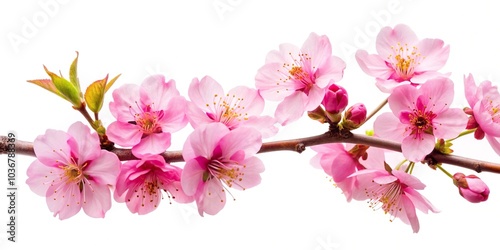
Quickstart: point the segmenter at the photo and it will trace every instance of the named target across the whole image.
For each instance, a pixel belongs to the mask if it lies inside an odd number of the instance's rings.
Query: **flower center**
[[[368,203],[370,208],[374,210],[383,209],[385,213],[391,213],[391,221],[396,217],[398,212],[402,210],[402,206],[400,198],[403,193],[403,189],[401,184],[399,180],[388,184],[379,184],[375,188],[371,190],[365,189],[366,194],[369,199]]]
[[[213,100],[214,114],[208,112],[207,115],[210,119],[224,123],[229,129],[233,129],[236,125],[235,123],[244,120],[248,120],[248,113],[245,112],[245,106],[241,104],[244,99],[243,97],[237,97],[235,94],[231,95],[227,94],[224,96],[220,96],[216,93]],[[207,103],[206,106],[208,107],[211,105]]]
[[[432,120],[437,116],[431,111],[427,112],[425,112],[421,110],[414,110],[412,114],[411,112],[409,115],[411,133],[411,134],[418,135],[422,133],[424,133],[433,134],[432,130],[433,130]]]
[[[70,182],[77,183],[81,182],[84,177],[83,173],[82,168],[75,164],[76,163],[72,163],[68,165],[63,167],[64,173],[64,174],[67,178],[67,182],[70,183]],[[86,165],[85,163],[84,167]]]
[[[398,42],[396,46],[391,46],[392,51],[393,49],[394,54],[389,54],[387,59],[392,62],[393,67],[396,72],[396,75],[392,77],[399,81],[405,81],[410,79],[414,74],[414,70],[416,65],[420,64],[420,60],[424,58],[418,51],[416,46],[409,47],[407,43],[403,45]]]
[[[139,126],[144,135],[149,135],[155,133],[161,133],[162,129],[159,123],[159,121],[163,116],[163,111],[152,111],[151,105],[149,105],[144,108],[145,109],[141,109],[141,113],[135,113],[134,115],[135,121],[129,121],[129,123]],[[130,106],[130,110],[132,110],[131,108]]]
[[[489,113],[491,116],[492,121],[496,123],[500,123],[500,101],[495,101],[490,97],[489,96],[487,103],[487,109]]]
[[[293,90],[302,91],[308,94],[310,89],[314,85],[314,71],[316,67],[310,65],[311,61],[311,57],[306,53],[300,53],[295,55],[289,52],[292,62],[285,62],[282,66],[283,70],[278,69],[282,76],[276,83],[278,86],[283,83],[288,85],[290,81],[301,84],[302,86],[297,87]],[[308,72],[309,67],[313,72]],[[290,89],[286,88],[284,90],[288,91]],[[279,90],[276,91],[279,93]]]
[[[232,161],[216,160],[211,160],[208,165],[208,173],[204,174],[203,180],[206,181],[214,177],[219,179],[223,182],[229,187],[232,187],[235,182],[242,182],[244,174],[240,171],[240,167],[246,168],[246,165],[241,165],[237,162]],[[238,185],[240,184],[235,184]]]

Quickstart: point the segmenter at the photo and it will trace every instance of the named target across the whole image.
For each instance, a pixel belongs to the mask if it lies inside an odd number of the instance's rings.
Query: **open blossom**
[[[76,122],[69,128],[67,133],[62,131],[49,129],[45,134],[37,137],[34,142],[34,149],[37,159],[29,167],[27,171],[28,178],[26,182],[32,191],[41,196],[45,196],[49,208],[55,216],[59,215],[59,219],[66,219],[78,213],[82,207],[84,212],[91,217],[102,218],[111,206],[111,198],[109,186],[114,186],[120,167],[120,161],[116,155],[101,149],[97,133],[90,133],[90,129],[81,122]]]
[[[353,145],[349,144],[345,145],[340,143],[331,143],[314,146],[310,148],[318,153],[311,159],[311,164],[316,167],[320,167],[330,176],[331,176],[337,187],[341,189],[348,202],[353,199],[360,200],[367,198],[363,195],[354,198],[352,194],[361,194],[353,191],[360,187],[356,177],[351,177],[352,174],[360,170],[368,168],[374,168],[378,167],[383,168],[384,164],[384,153],[382,149],[375,148],[362,145]]]
[[[476,138],[481,139],[484,135],[496,153],[500,155],[500,95],[496,86],[492,86],[491,81],[484,81],[477,86],[472,75],[470,73],[468,77],[464,77],[465,91],[466,98],[472,110],[470,119],[473,121],[474,125],[469,124],[468,129],[476,128],[476,133],[475,131]]]
[[[191,101],[188,105],[188,109],[187,116],[192,126],[196,128],[203,124],[218,122],[222,123],[232,130],[239,127],[252,127],[260,131],[264,138],[272,136],[276,134],[278,130],[274,125],[276,120],[269,116],[260,116],[264,106],[264,101],[257,90],[243,86],[239,86],[232,89],[225,93],[220,84],[210,77],[206,76],[199,80],[196,77],[191,83],[188,93]]]
[[[342,79],[345,66],[345,62],[339,58],[332,55],[332,49],[328,37],[311,33],[301,48],[290,44],[282,44],[279,51],[275,50],[268,53],[265,65],[259,69],[256,78],[256,86],[264,98],[275,101],[281,101],[275,112],[275,116],[282,125],[295,121],[300,118],[305,111],[311,111],[318,107],[322,101],[324,96],[325,90],[330,81],[337,82]]]
[[[356,59],[362,70],[367,74],[376,78],[376,85],[381,91],[389,93],[397,86],[404,84],[421,84],[430,79],[440,76],[445,76],[449,75],[436,72],[443,67],[447,60],[449,55],[449,45],[444,46],[444,42],[439,39],[425,39],[419,40],[414,32],[407,25],[399,24],[393,28],[389,27],[384,27],[377,36],[376,45],[377,54],[369,54],[364,50],[358,50],[356,54]]]
[[[162,191],[166,192],[168,198],[181,203],[188,203],[193,201],[193,197],[186,195],[183,191],[180,183],[181,169],[166,163],[163,157],[159,155],[148,155],[139,160],[132,160],[124,163],[118,176],[115,192],[115,199],[120,202],[126,202],[128,208],[131,212],[141,214],[146,214],[155,210],[163,198]]]
[[[408,85],[400,86],[394,89],[388,100],[392,113],[382,113],[374,122],[374,133],[380,137],[396,141],[402,143],[402,152],[406,159],[416,162],[421,160],[434,149],[436,138],[449,139],[456,137],[466,127],[467,121],[467,116],[461,109],[455,108],[449,108],[452,102],[454,93],[453,86],[453,82],[447,78],[438,78],[427,81],[418,89]]]
[[[109,125],[107,130],[107,134],[110,140],[122,146],[128,147],[132,147],[132,152],[135,156],[139,157],[146,154],[157,154],[166,150],[171,145],[171,133],[175,132],[183,128],[188,122],[185,112],[186,106],[186,100],[179,93],[175,86],[175,82],[172,79],[165,83],[165,77],[161,75],[155,75],[146,78],[140,86],[129,84],[123,86],[117,89],[113,92],[113,102],[110,103],[110,111],[117,120]]]
[[[391,215],[391,221],[396,218],[400,218],[405,223],[411,225],[414,233],[418,232],[420,227],[418,218],[416,212],[416,208],[425,213],[431,211],[435,213],[439,211],[424,197],[416,190],[422,190],[426,187],[418,178],[399,170],[392,170],[390,173],[385,170],[377,169],[365,169],[357,172],[352,175],[357,177],[360,187],[361,188],[354,190],[359,193],[352,194],[357,197],[364,195],[369,201],[370,207],[375,210],[380,209]]]
[[[184,169],[181,176],[181,184],[186,194],[194,196],[198,207],[198,211],[201,216],[205,213],[212,215],[216,214],[224,207],[226,200],[226,193],[227,188],[234,188],[240,190],[244,190],[255,186],[259,184],[261,180],[260,173],[264,171],[264,164],[255,156],[262,144],[261,134],[255,129],[244,127],[232,130],[220,123],[212,123],[197,128],[187,139],[183,148],[183,157],[186,162]]]

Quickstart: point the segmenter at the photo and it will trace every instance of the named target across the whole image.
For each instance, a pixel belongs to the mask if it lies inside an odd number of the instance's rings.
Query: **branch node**
[[[482,165],[479,163],[474,163],[474,169],[477,173],[481,173],[482,171]]]
[[[302,153],[306,148],[305,144],[303,143],[298,143],[297,145],[296,143],[295,150],[296,151],[299,153]]]

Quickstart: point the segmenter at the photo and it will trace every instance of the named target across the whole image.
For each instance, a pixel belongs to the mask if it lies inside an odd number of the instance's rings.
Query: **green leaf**
[[[78,58],[79,54],[77,50],[76,52],[76,57],[72,63],[70,67],[69,78],[70,76],[70,82],[79,90],[80,90],[80,86],[79,81],[77,74],[77,68]]]
[[[51,79],[36,79],[34,80],[27,80],[27,82],[33,83],[61,97],[64,99],[70,101],[66,97],[59,92],[53,83]]]
[[[107,75],[104,79],[93,82],[86,90],[84,97],[86,102],[89,109],[95,113],[99,112],[103,105],[104,95],[108,76]]]
[[[50,71],[44,66],[44,68],[47,73],[51,78],[52,82],[55,87],[65,98],[66,99],[72,103],[74,108],[77,109],[81,107],[82,103],[80,96],[80,90],[75,87],[72,83]]]
[[[122,74],[119,74],[116,76],[108,82],[105,88],[105,94],[108,91],[115,82],[121,75]]]

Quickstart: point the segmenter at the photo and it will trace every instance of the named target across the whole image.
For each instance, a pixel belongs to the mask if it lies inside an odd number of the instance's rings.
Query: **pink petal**
[[[263,66],[259,69],[255,78],[255,84],[260,93],[265,99],[273,101],[280,101],[293,93],[296,87],[293,81],[286,80],[288,76],[288,72],[283,72],[283,62],[278,63],[270,63]]]
[[[444,46],[444,42],[439,39],[428,39],[428,38],[420,41],[416,46],[419,52],[423,58],[417,66],[416,64],[415,71],[419,72],[426,71],[436,71],[442,68],[445,64],[449,56],[449,52],[450,50],[449,45]]]
[[[218,213],[225,206],[226,200],[226,195],[221,183],[218,179],[214,178],[205,183],[203,191],[202,198],[197,200],[199,214],[202,215],[206,213],[210,215],[214,215]]]
[[[275,112],[275,117],[280,124],[284,126],[289,123],[297,120],[303,115],[307,101],[307,97],[304,93],[300,91],[296,91],[295,93],[285,98],[278,106]]]
[[[377,117],[374,123],[374,130],[377,137],[384,138],[397,142],[401,142],[403,139],[406,125],[402,124],[392,113],[387,112],[382,114]]]
[[[276,122],[276,119],[272,117],[268,116],[252,116],[245,120],[240,122],[240,126],[243,127],[250,127],[255,129],[259,131],[261,134],[263,138],[268,138],[273,136],[278,132],[278,128],[275,126]]]
[[[450,76],[452,74],[450,73],[442,73],[434,71],[426,71],[424,72],[419,72],[415,74],[411,77],[410,81],[415,84],[422,84],[431,79],[436,78],[446,78]]]
[[[492,105],[488,103],[491,99],[487,99],[485,98],[478,103],[473,107],[474,117],[477,122],[482,130],[487,134],[491,136],[498,137],[500,137],[500,124],[497,120],[493,120],[491,112],[487,107]],[[500,103],[500,96],[497,101],[499,101]]]
[[[499,156],[500,154],[500,138],[487,135],[485,135],[485,139],[486,138],[493,149]]]
[[[110,110],[114,117],[119,121],[126,122],[135,120],[134,114],[142,112],[137,102],[141,101],[140,100],[140,86],[133,84],[126,84],[117,89],[113,90],[113,101],[109,103]]]
[[[398,81],[392,79],[388,79],[386,80],[381,78],[377,78],[376,85],[379,90],[385,93],[392,93],[392,92],[396,87],[401,86],[408,85],[412,83],[409,81],[398,82]]]
[[[111,207],[111,200],[110,191],[107,184],[101,185],[93,181],[89,181],[84,184],[84,189],[82,202],[83,202],[82,206],[86,214],[91,217],[98,218],[104,218],[105,214]]]
[[[164,110],[172,98],[179,96],[179,92],[176,88],[175,81],[170,79],[168,82],[165,82],[165,77],[162,75],[152,75],[143,80],[141,84],[140,91],[140,99],[143,105],[152,105],[151,107],[155,110]]]
[[[402,195],[401,198],[404,209],[403,213],[404,212],[409,221],[414,233],[418,233],[419,229],[419,222],[418,218],[416,214],[415,206],[414,205],[410,199],[404,195]]]
[[[106,134],[110,140],[119,145],[127,147],[137,145],[140,141],[143,133],[138,126],[133,124],[116,121],[110,124],[107,129]]]
[[[158,121],[161,127],[163,132],[167,132],[171,133],[176,132],[186,126],[188,121],[186,114],[187,103],[183,96],[176,96],[171,98],[164,110],[163,117]]]
[[[327,36],[324,35],[320,36],[315,33],[311,33],[304,43],[301,49],[301,53],[306,53],[311,58],[310,63],[311,68],[316,68],[318,69],[322,67],[332,54],[332,50],[330,42]]]
[[[141,139],[140,143],[134,146],[131,151],[136,157],[140,157],[149,154],[159,154],[164,152],[170,147],[171,143],[171,133],[155,133],[145,137]]]
[[[36,156],[39,161],[45,165],[50,166],[57,167],[61,165],[68,165],[72,154],[72,149],[67,141],[73,140],[73,144],[72,142],[71,145],[75,145],[74,139],[68,134],[62,131],[57,130],[48,129],[45,134],[37,137],[34,142],[34,151]],[[77,150],[76,148],[73,150]]]
[[[399,24],[394,27],[394,29],[387,27],[382,28],[377,37],[376,42],[376,49],[379,55],[383,58],[388,58],[390,54],[395,54],[391,46],[397,46],[399,42],[402,45],[408,44],[410,47],[418,42],[418,39],[416,35],[408,26],[403,24]]]
[[[260,133],[256,130],[252,128],[241,127],[231,131],[222,138],[221,139],[218,145],[219,145],[222,151],[222,157],[229,159],[237,152],[242,150],[245,154],[245,156],[250,156],[256,154],[260,148],[262,144],[262,137]]]
[[[415,107],[415,103],[420,94],[416,88],[410,85],[403,85],[393,89],[392,94],[388,98],[388,102],[391,109],[395,116],[399,117],[400,113],[406,111],[411,111]]]
[[[60,179],[60,175],[64,174],[63,170],[59,168],[47,166],[42,163],[38,160],[34,160],[30,165],[27,170],[28,179],[26,181],[31,190],[37,194],[44,197],[47,195],[47,191],[51,184],[52,180],[56,180]]]
[[[237,106],[241,108],[248,116],[260,115],[264,108],[265,103],[263,98],[260,95],[256,89],[252,89],[245,86],[238,86],[228,91],[228,96],[234,96],[234,98],[238,98],[242,99],[239,101]]]
[[[424,213],[428,213],[428,211],[430,211],[436,213],[441,212],[423,196],[417,191],[411,188],[406,188],[404,191],[407,197],[411,200],[415,207]]]
[[[90,129],[87,126],[80,122],[75,122],[77,123],[72,124],[68,130],[68,134],[69,134],[75,139],[76,145],[71,145],[78,157],[78,164],[82,164],[87,161],[92,160],[96,158],[100,155],[100,151],[101,151],[99,138],[96,133],[90,133]],[[71,139],[68,143],[72,142]]]
[[[190,196],[195,195],[197,190],[200,185],[204,185],[203,182],[203,175],[207,170],[206,163],[207,165],[207,160],[201,157],[187,161],[182,172],[181,177],[181,184],[182,188],[186,194],[186,195]]]
[[[47,190],[47,194],[46,201],[50,211],[54,212],[54,216],[59,215],[59,219],[63,220],[71,217],[79,212],[81,208],[81,194],[79,188],[79,184],[75,183],[66,183],[65,180],[62,180],[58,182],[53,182],[53,186],[52,186]]]
[[[402,144],[402,152],[405,158],[410,161],[419,162],[423,160],[425,156],[432,152],[434,148],[435,144],[435,140],[434,136],[426,133],[423,133],[419,135],[421,136],[416,138],[415,136],[411,135],[403,139]]]
[[[251,157],[244,160],[246,161],[239,163],[246,166],[244,168],[240,168],[240,170],[243,174],[241,180],[235,180],[232,187],[239,190],[243,190],[254,187],[261,183],[261,178],[260,173],[264,172],[264,164],[259,158],[255,157]]]
[[[222,87],[219,83],[209,76],[205,76],[200,81],[196,78],[193,79],[189,87],[188,94],[190,99],[196,106],[204,111],[208,111],[209,110],[213,112],[213,104],[215,100],[215,96],[224,96],[224,91]]]
[[[436,114],[438,114],[442,112],[450,107],[452,103],[454,95],[454,89],[453,87],[454,83],[450,79],[446,78],[437,78],[426,81],[426,83],[422,85],[420,89],[420,93],[428,100],[427,105],[426,111],[430,110]]]
[[[117,176],[119,174],[120,170],[121,163],[116,154],[103,150],[102,150],[99,157],[91,161],[83,170],[86,175],[91,176],[96,183],[100,185],[115,185]]]
[[[172,195],[172,199],[177,202],[180,203],[189,203],[193,201],[194,201],[194,197],[192,195],[190,196],[185,193],[182,188],[181,182],[179,181],[173,181],[175,182],[171,182],[167,187],[164,188]]]
[[[395,72],[392,68],[387,66],[385,60],[378,55],[374,54],[369,54],[364,50],[358,50],[355,55],[356,60],[363,71],[367,74],[376,78],[387,79]]]
[[[316,77],[315,84],[316,85],[321,88],[325,88],[332,81],[336,82],[340,81],[343,77],[344,72],[346,65],[344,61],[340,58],[336,56],[330,56],[326,61],[321,67],[316,69],[316,74],[315,72]]]
[[[215,122],[215,121],[209,118],[206,113],[195,104],[191,102],[187,102],[187,112],[186,114],[191,125],[195,129],[201,125],[210,123]]]
[[[421,190],[425,188],[425,184],[420,181],[419,179],[412,175],[405,173],[407,172],[397,170],[393,170],[391,174],[398,178],[402,184],[403,183],[412,189]]]
[[[434,129],[434,134],[436,138],[450,139],[455,137],[459,135],[466,127],[468,119],[467,116],[462,109],[456,108],[451,108],[441,113],[432,121]]]
[[[477,89],[476,84],[472,75],[473,74],[469,74],[466,78],[464,74],[464,83],[465,95],[470,107],[474,107],[477,102],[478,102],[480,97],[478,96],[477,95],[478,87]]]
[[[198,128],[193,131],[186,140],[183,149],[183,157],[185,161],[201,156],[207,159],[212,159],[213,152],[222,137],[229,133],[229,129],[224,125],[220,123],[212,123]]]
[[[311,111],[317,108],[321,103],[325,95],[325,89],[321,88],[320,89],[317,85],[313,85],[310,89],[308,96],[308,97],[305,108],[306,111]]]
[[[387,184],[394,182],[398,180],[398,178],[388,173],[385,175],[380,175],[373,178],[373,181],[378,184],[382,185]]]

